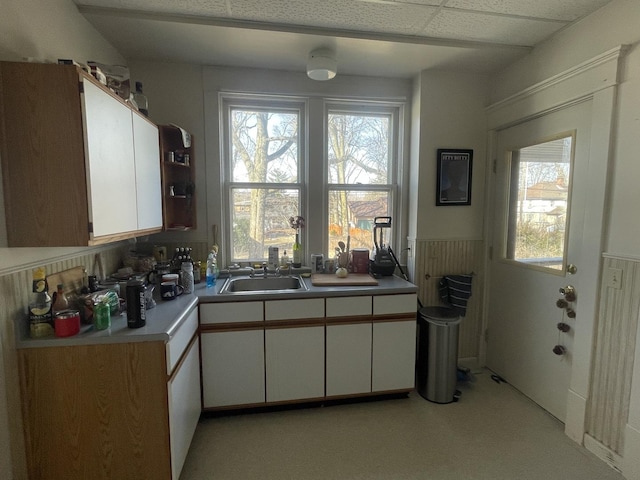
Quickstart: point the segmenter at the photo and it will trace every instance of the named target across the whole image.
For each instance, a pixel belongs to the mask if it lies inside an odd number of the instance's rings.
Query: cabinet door
[[[266,384],[267,388],[267,402],[319,398],[324,396],[324,326],[269,329],[265,331]]]
[[[408,389],[414,388],[415,378],[416,320],[374,323],[373,328],[372,367],[372,391],[382,391]]]
[[[264,329],[257,330],[222,332],[202,332],[201,336],[202,346],[202,376],[203,404],[204,408],[224,406],[263,403],[265,399],[264,337]]]
[[[169,419],[172,480],[178,480],[194,433],[201,413],[200,386],[200,374],[198,350],[199,343],[196,339],[168,384]]]
[[[371,363],[372,323],[362,323],[360,324],[336,325],[327,325],[326,330],[326,396],[345,395],[371,392]]]
[[[162,196],[158,128],[139,114],[133,112],[133,135],[135,160],[137,203],[137,230],[144,230],[162,227]]]
[[[89,81],[84,81],[83,105],[86,158],[88,200],[90,220],[93,224],[93,238],[137,230],[137,205],[132,123],[132,112],[128,107]]]

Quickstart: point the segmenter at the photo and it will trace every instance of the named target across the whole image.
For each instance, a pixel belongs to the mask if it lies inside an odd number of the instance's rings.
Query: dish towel
[[[466,313],[468,299],[470,298],[471,294],[472,275],[446,275],[440,280],[439,285],[440,298],[455,311],[455,312],[464,317]]]

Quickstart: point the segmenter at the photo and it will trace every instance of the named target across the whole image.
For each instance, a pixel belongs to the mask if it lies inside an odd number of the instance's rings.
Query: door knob
[[[571,274],[572,275],[577,273],[577,266],[573,264],[569,264],[566,269],[567,273]]]
[[[564,297],[566,301],[571,302],[575,301],[576,299],[576,292],[574,287],[570,285],[566,285],[568,286],[562,287],[558,290]]]

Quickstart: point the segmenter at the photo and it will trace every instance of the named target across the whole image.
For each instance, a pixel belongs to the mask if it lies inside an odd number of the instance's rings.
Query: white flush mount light
[[[307,67],[307,74],[309,78],[319,81],[324,81],[329,80],[335,77],[337,72],[337,61],[333,52],[328,49],[318,49],[311,52],[309,55]]]

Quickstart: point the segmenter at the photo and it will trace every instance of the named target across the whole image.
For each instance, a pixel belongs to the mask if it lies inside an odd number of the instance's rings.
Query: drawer
[[[282,300],[265,301],[265,320],[278,320],[299,319],[320,318],[324,318],[324,298],[316,298],[312,299]]]
[[[200,324],[206,324],[236,323],[245,322],[260,322],[264,320],[263,311],[263,302],[258,302],[215,303],[210,303],[200,304]]]
[[[382,295],[373,297],[373,314],[376,315],[392,314],[413,313],[417,313],[418,308],[417,303],[417,294],[413,293],[411,294]]]
[[[166,344],[167,374],[170,375],[198,328],[198,310],[196,306],[187,314],[187,318],[182,323],[178,329]]]
[[[326,317],[341,317],[367,315],[372,315],[372,296],[359,296],[357,297],[342,297],[326,298]]]

